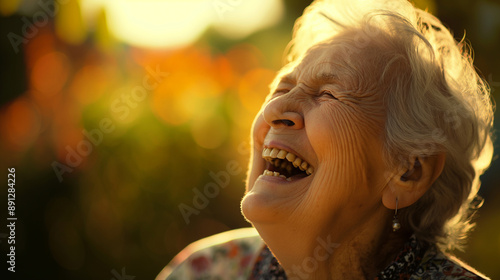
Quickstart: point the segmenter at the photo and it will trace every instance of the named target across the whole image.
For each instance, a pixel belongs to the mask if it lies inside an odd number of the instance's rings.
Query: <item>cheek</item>
[[[270,127],[265,121],[261,110],[256,116],[252,125],[252,132],[251,130],[252,142],[253,148],[261,148],[263,145],[263,143],[268,131],[269,131]]]
[[[266,135],[269,130],[269,126],[265,121],[260,111],[253,122],[251,134],[252,138],[251,145],[251,154],[248,168],[246,184],[246,191],[249,191],[252,187],[255,181],[261,174],[264,167],[263,166],[263,161],[262,163],[260,151],[262,151],[263,143]]]
[[[346,187],[344,190],[353,190],[362,185],[367,185],[373,159],[378,157],[378,152],[381,148],[369,121],[360,113],[347,106],[336,105],[324,105],[319,107],[315,110],[310,118],[308,136],[315,151],[318,156],[319,166],[324,183],[331,182],[339,183]]]

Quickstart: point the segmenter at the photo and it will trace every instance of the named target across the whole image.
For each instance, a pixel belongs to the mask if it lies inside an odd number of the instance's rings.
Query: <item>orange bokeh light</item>
[[[258,112],[262,105],[266,97],[269,92],[269,86],[275,76],[275,72],[267,69],[262,68],[258,68],[248,72],[241,80],[238,88],[238,92],[240,100],[243,105],[250,113],[254,114]]]
[[[24,149],[34,141],[40,132],[40,124],[38,114],[32,101],[25,97],[21,97],[13,101],[6,109],[2,117],[2,133],[3,137],[12,149]]]
[[[107,69],[105,65],[95,65],[87,65],[80,69],[76,72],[69,88],[71,95],[82,105],[87,105],[97,100],[101,97],[112,82],[114,78],[113,73]]]
[[[43,56],[36,61],[31,72],[30,78],[31,84],[36,94],[36,99],[44,99],[52,96],[61,91],[67,80],[70,70],[68,58],[63,53],[57,52],[52,52]]]

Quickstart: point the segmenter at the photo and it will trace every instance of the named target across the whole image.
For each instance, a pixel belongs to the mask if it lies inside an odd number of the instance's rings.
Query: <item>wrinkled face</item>
[[[382,95],[369,87],[358,85],[369,84],[371,77],[359,77],[357,68],[362,69],[368,55],[362,52],[346,57],[345,49],[333,41],[311,48],[301,63],[282,76],[254,121],[252,132],[253,142],[253,153],[247,180],[247,192],[242,202],[243,215],[259,230],[259,225],[278,224],[286,226],[288,230],[304,230],[321,231],[336,226],[351,227],[381,204],[381,192],[385,185],[383,156],[382,149],[384,110]]]

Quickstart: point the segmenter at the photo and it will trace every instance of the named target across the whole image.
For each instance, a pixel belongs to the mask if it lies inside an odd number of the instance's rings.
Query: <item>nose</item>
[[[279,97],[272,99],[265,107],[263,111],[263,117],[267,124],[273,128],[279,128],[300,129],[304,127],[304,120],[300,106],[299,102],[291,96],[284,95]]]

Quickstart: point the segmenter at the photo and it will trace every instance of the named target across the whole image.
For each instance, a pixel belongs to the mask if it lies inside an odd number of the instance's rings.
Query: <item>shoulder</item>
[[[265,245],[255,229],[251,228],[243,228],[225,232],[208,237],[195,242],[189,245],[176,256],[160,273],[155,280],[194,279],[210,279],[215,278],[226,279],[246,279],[251,271],[252,265],[260,250]]]
[[[490,279],[477,271],[454,256],[448,255],[434,247],[430,247],[425,254],[419,267],[416,274],[411,279],[433,279],[456,280],[486,280]]]

